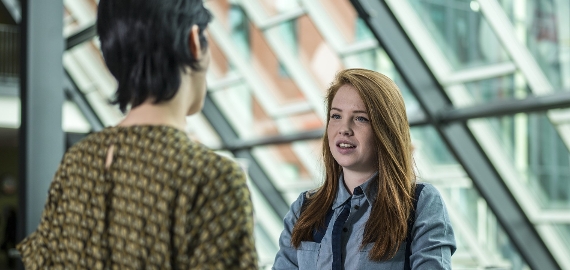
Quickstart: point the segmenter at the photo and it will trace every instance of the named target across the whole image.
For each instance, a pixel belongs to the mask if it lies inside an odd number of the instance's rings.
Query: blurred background
[[[414,156],[419,180],[434,184],[443,195],[455,230],[458,249],[452,259],[453,269],[570,269],[570,94],[570,0],[210,0],[205,2],[215,17],[208,29],[212,56],[205,107],[201,113],[188,118],[187,132],[190,137],[223,154],[235,158],[248,172],[255,210],[255,233],[261,269],[270,269],[277,250],[283,215],[300,192],[317,187],[323,179],[320,152],[325,116],[324,92],[338,70],[355,67],[373,69],[394,78],[405,99],[415,149]],[[117,124],[123,117],[117,107],[109,104],[117,84],[104,66],[94,25],[98,0],[0,0],[0,269],[12,269],[15,258],[13,246],[37,226],[50,182],[65,149],[89,133]]]

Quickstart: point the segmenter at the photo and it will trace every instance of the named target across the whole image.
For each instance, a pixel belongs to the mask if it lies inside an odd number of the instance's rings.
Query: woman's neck
[[[185,130],[186,124],[186,117],[184,111],[178,106],[176,106],[174,100],[163,102],[157,104],[153,104],[152,101],[148,101],[130,110],[122,121],[117,125],[120,126],[149,125],[160,125],[171,126],[181,130]]]
[[[367,181],[376,172],[362,172],[346,170],[343,170],[343,174],[344,184],[350,194],[352,195],[355,188],[361,185]]]
[[[150,98],[138,106],[130,110],[122,121],[117,125],[122,126],[145,125],[162,125],[171,126],[184,131],[186,128],[186,117],[192,104],[196,103],[195,99],[199,98],[193,92],[196,86],[194,80],[186,74],[194,72],[189,67],[188,66],[186,71],[180,74],[181,78],[180,85],[175,95],[169,100],[155,104],[153,98]]]

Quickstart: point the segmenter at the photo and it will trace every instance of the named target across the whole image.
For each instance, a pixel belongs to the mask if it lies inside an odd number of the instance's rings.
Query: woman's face
[[[329,147],[334,158],[344,171],[348,170],[356,172],[363,172],[372,173],[377,170],[376,166],[377,162],[377,155],[374,140],[374,136],[371,124],[365,106],[356,89],[351,85],[346,84],[340,87],[333,99],[331,109],[329,113],[329,123],[327,129]]]

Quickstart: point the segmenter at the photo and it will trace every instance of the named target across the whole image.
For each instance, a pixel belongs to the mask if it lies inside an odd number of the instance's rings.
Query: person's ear
[[[200,42],[199,32],[199,28],[196,24],[191,27],[190,33],[188,38],[189,48],[192,55],[196,60],[200,60],[202,54]]]

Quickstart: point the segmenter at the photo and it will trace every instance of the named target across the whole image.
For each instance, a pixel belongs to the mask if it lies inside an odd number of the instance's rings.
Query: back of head
[[[203,5],[202,0],[100,0],[98,9],[97,22],[97,29],[101,44],[101,48],[106,64],[118,83],[118,88],[114,102],[119,104],[121,110],[125,111],[129,104],[134,108],[152,97],[155,103],[171,99],[176,93],[180,85],[180,73],[188,66],[195,70],[199,69],[198,63],[189,50],[189,35],[192,25],[198,25],[199,31],[201,48],[205,49],[208,44],[203,32],[212,18],[211,14]]]

